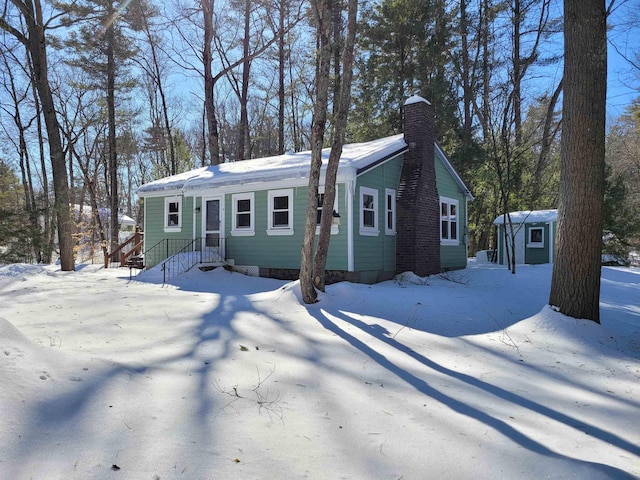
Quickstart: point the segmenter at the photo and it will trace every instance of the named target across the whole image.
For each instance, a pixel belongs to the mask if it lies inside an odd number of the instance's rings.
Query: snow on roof
[[[182,193],[199,190],[204,188],[272,181],[307,178],[309,174],[311,159],[311,150],[289,154],[227,163],[197,169],[157,180],[141,186],[138,190],[138,195],[143,196],[165,193]],[[339,173],[355,176],[358,171],[405,150],[406,146],[403,135],[397,135],[363,143],[344,145],[340,160]],[[330,149],[326,148],[322,152],[323,170],[327,165]]]
[[[407,98],[407,99],[404,104],[405,106],[408,105],[416,103],[426,103],[430,106],[430,102],[424,98],[418,95],[412,95],[411,97]]]
[[[511,221],[516,224],[527,223],[548,223],[553,221],[557,221],[557,209],[551,209],[547,210],[540,210],[530,211],[530,210],[510,212]],[[494,225],[501,225],[505,223],[505,219],[504,215],[500,215],[493,222]]]

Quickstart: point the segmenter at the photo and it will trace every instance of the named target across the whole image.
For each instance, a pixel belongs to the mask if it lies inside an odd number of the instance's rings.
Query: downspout
[[[468,203],[469,201],[468,196],[465,195],[465,222],[464,231],[465,233],[464,237],[465,249],[465,269],[468,263],[469,251],[469,238],[468,215]]]
[[[196,201],[196,197],[194,194],[192,197],[193,204],[192,209],[193,214],[192,229],[192,239],[195,240],[196,236],[196,220],[197,212]],[[195,243],[194,245],[194,250],[195,248]]]
[[[345,182],[345,189],[347,212],[347,263],[348,261],[347,271],[352,272],[354,271],[354,241],[353,239],[354,223],[353,198],[355,189],[355,178]]]
[[[142,253],[146,252],[147,246],[147,241],[148,235],[146,234],[147,232],[147,206],[146,197],[142,197],[143,205],[143,231],[144,235],[143,236],[143,244]]]

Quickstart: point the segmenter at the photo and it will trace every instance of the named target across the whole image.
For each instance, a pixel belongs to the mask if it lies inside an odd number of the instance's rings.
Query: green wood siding
[[[524,228],[524,264],[542,264],[549,263],[550,255],[550,250],[555,244],[555,234],[557,222],[552,222],[551,224],[539,223],[525,223],[522,228]],[[498,264],[507,264],[507,260],[505,256],[505,229],[504,225],[498,225]],[[543,248],[528,246],[529,232],[530,228],[543,228],[543,234],[544,244]],[[552,234],[554,237],[553,243],[551,239]],[[518,228],[517,224],[513,227]]]
[[[194,219],[193,197],[173,196],[169,198],[181,198],[181,219],[182,225],[180,231],[164,232],[164,226],[165,204],[165,197],[148,197],[144,199],[145,223],[144,239],[145,257],[145,266],[151,267],[173,254],[176,247],[178,249],[193,238],[193,217]],[[165,239],[171,239],[170,243],[163,246],[156,246]]]
[[[393,189],[397,193],[404,156],[400,155],[369,169],[357,177],[352,195],[353,215],[353,269],[362,281],[371,282],[379,280],[382,274],[394,273],[396,269],[396,235],[386,233],[386,189]],[[299,269],[306,211],[307,185],[292,187],[293,195],[293,235],[269,235],[267,231],[269,210],[268,197],[270,190],[282,190],[288,187],[254,190],[254,236],[232,236],[233,216],[233,193],[218,194],[214,190],[203,198],[218,196],[223,199],[224,211],[224,231],[220,233],[224,240],[225,258],[234,260],[235,265],[277,269]],[[165,239],[188,239],[201,238],[203,234],[202,220],[204,213],[202,197],[182,197],[182,227],[180,232],[164,232],[165,197],[146,197],[145,202],[145,246],[146,250]],[[455,199],[458,203],[459,245],[441,245],[441,266],[444,270],[464,268],[466,264],[465,228],[467,217],[466,197],[441,160],[437,156],[435,164],[439,195]],[[338,228],[338,233],[331,236],[327,266],[327,270],[348,271],[348,239],[347,184],[338,184],[337,209],[341,216],[341,224]],[[359,231],[361,211],[360,198],[360,187],[366,187],[377,191],[377,220],[379,233],[375,236],[361,235]],[[156,258],[147,258],[147,265],[152,266],[165,258],[159,251]]]
[[[236,265],[248,265],[269,268],[296,269],[300,268],[301,247],[303,243],[307,196],[307,187],[293,187],[293,235],[283,235],[271,236],[267,234],[268,218],[268,190],[255,191],[254,219],[255,223],[255,236],[232,236],[230,232],[233,222],[232,194],[225,195],[225,219],[226,257],[234,260]],[[338,229],[338,233],[331,236],[327,265],[328,270],[347,270],[347,244],[346,225],[341,225]],[[338,211],[345,217],[346,209],[345,194],[345,185],[338,185]]]
[[[401,155],[362,174],[357,178],[353,201],[354,215],[353,221],[354,237],[354,271],[359,272],[376,271],[395,272],[396,237],[385,233],[386,198],[385,191],[386,187],[397,191],[400,178],[403,156]],[[379,232],[378,236],[364,236],[359,233],[361,211],[360,196],[360,187],[367,187],[378,191],[377,219]]]
[[[435,165],[437,184],[439,196],[447,197],[458,200],[458,229],[459,245],[441,245],[440,250],[441,268],[444,270],[461,269],[466,267],[467,263],[467,251],[465,242],[467,234],[465,230],[467,223],[467,207],[466,198],[458,184],[450,174],[436,150],[436,158]]]

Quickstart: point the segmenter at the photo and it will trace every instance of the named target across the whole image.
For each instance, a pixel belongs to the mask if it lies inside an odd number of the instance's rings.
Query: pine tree
[[[107,141],[108,146],[106,168],[108,176],[109,207],[113,213],[110,218],[111,250],[115,249],[118,243],[118,212],[120,208],[118,173],[119,164],[118,157],[116,114],[116,96],[124,94],[136,84],[129,72],[132,58],[137,52],[132,36],[126,30],[140,30],[143,24],[139,16],[145,4],[134,9],[128,9],[129,1],[118,2],[113,0],[86,0],[81,3],[74,3],[70,10],[76,15],[88,18],[78,28],[71,31],[66,45],[72,51],[72,58],[68,60],[69,64],[86,72],[93,82],[79,87],[93,89],[103,92],[107,113],[107,122],[108,126]]]
[[[592,320],[599,323],[600,319],[599,307],[605,174],[605,139],[607,64],[606,22],[607,14],[603,0],[565,0],[564,47],[565,56],[564,64],[563,125],[561,141],[561,168],[557,244],[549,303],[567,316]]]

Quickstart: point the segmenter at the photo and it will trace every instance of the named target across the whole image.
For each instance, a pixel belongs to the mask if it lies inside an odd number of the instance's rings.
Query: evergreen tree
[[[131,9],[128,1],[100,0],[85,0],[85,2],[73,4],[72,12],[87,19],[78,28],[71,31],[66,44],[73,54],[69,64],[86,72],[92,82],[78,87],[93,89],[103,92],[107,115],[108,130],[107,137],[107,159],[106,166],[110,208],[113,213],[111,217],[111,249],[118,245],[118,212],[120,208],[118,185],[118,158],[116,112],[116,93],[123,94],[136,85],[130,73],[131,60],[137,52],[131,31],[140,30],[143,24],[140,18],[141,8]]]
[[[25,207],[22,187],[18,178],[8,165],[0,158],[0,263],[7,263],[30,262],[34,259],[34,244],[38,244],[39,232],[35,232],[29,220],[29,213]]]
[[[557,247],[553,271],[549,304],[557,308],[562,314],[600,322],[599,310],[605,170],[605,137],[607,68],[606,13],[604,0],[565,0],[564,49],[565,54],[563,108],[563,128],[561,142],[561,169],[557,240]]]
[[[362,141],[402,132],[402,121],[400,107],[409,95],[419,94],[432,102],[435,109],[437,138],[446,145],[459,143],[461,121],[458,117],[457,95],[452,81],[453,77],[450,53],[452,46],[453,18],[444,0],[384,0],[366,6],[362,11],[358,41],[359,52],[356,61],[353,92],[353,108],[348,135],[350,141]]]

